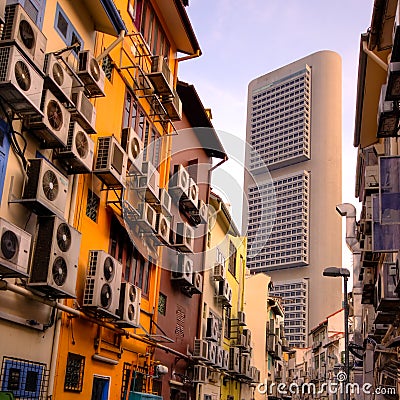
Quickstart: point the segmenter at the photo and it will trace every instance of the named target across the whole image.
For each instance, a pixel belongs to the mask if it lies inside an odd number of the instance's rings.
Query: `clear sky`
[[[187,10],[204,55],[199,58],[181,62],[179,66],[179,79],[195,85],[205,107],[212,109],[214,127],[245,140],[247,92],[248,83],[255,78],[319,50],[334,50],[342,56],[343,78],[343,202],[358,204],[354,196],[354,185],[356,152],[352,145],[353,137],[360,36],[370,25],[374,0],[248,0],[244,1],[232,0],[190,0]],[[229,199],[233,206],[232,213],[240,228],[240,205],[233,199]],[[343,262],[344,266],[350,262],[350,255],[345,252]]]

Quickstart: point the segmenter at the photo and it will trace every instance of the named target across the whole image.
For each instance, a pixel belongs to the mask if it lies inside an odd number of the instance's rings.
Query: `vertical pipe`
[[[344,398],[347,400],[349,399],[348,388],[349,378],[349,341],[348,322],[349,310],[348,306],[347,291],[348,276],[343,276],[344,280],[344,324],[345,346],[345,371],[346,375],[345,384],[345,393]]]

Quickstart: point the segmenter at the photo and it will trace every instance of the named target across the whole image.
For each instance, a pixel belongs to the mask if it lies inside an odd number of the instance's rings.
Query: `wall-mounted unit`
[[[105,96],[104,92],[105,80],[105,74],[103,70],[97,61],[89,50],[83,50],[78,53],[78,65],[77,74],[84,84],[88,97],[94,97]]]
[[[120,292],[122,269],[122,264],[105,252],[101,250],[91,250],[89,253],[88,268],[86,277],[86,281],[83,300],[83,306],[94,310],[98,313],[106,316],[117,317],[120,296]]]
[[[191,178],[189,180],[189,187],[187,193],[187,197],[182,199],[182,203],[185,205],[185,209],[189,210],[187,211],[193,210],[197,210],[198,205],[199,189],[199,188],[195,181]]]
[[[168,190],[171,196],[176,200],[186,199],[187,197],[189,186],[190,181],[190,177],[188,171],[181,165],[175,165],[173,174],[170,180]]]
[[[208,221],[208,214],[209,206],[204,201],[200,199],[197,206],[199,219],[201,221],[198,223],[202,224],[206,224]]]
[[[15,225],[0,217],[0,276],[5,278],[12,277],[28,277],[28,267],[31,242],[31,235]]]
[[[223,361],[221,367],[222,370],[228,370],[229,368],[229,351],[224,349],[223,350]]]
[[[145,161],[147,162],[143,162],[141,169],[143,174],[136,177],[135,188],[137,192],[139,197],[144,201],[151,203],[159,203],[159,180],[160,178],[158,170],[155,167],[150,161]]]
[[[364,179],[365,177],[364,183],[365,189],[371,191],[377,191],[379,188],[379,169],[378,165],[367,165],[369,166],[365,166],[365,172]]]
[[[366,267],[364,268],[363,279],[363,283],[364,287],[373,287],[375,284],[375,268],[371,267]]]
[[[44,64],[44,72],[45,74],[44,87],[51,90],[60,102],[71,104],[71,92],[73,84],[73,79],[64,66],[63,62],[58,59],[53,53],[49,53],[45,55]]]
[[[83,128],[87,133],[91,134],[96,133],[95,127],[96,119],[96,110],[90,100],[85,96],[84,91],[80,88],[72,88],[71,99],[74,105],[74,107],[70,110],[71,114],[71,119],[78,122]]]
[[[386,101],[387,85],[382,85],[378,107],[377,118],[377,137],[380,138],[393,137],[397,135],[398,129],[399,119],[399,115],[393,101]]]
[[[256,383],[259,383],[260,381],[260,369],[259,371],[256,367],[252,366],[251,369],[251,373],[250,373],[252,381]]]
[[[206,361],[208,360],[208,342],[204,340],[200,339],[195,339],[194,342],[194,348],[192,358],[201,360]]]
[[[40,107],[41,97],[43,86],[43,79],[24,57],[16,46],[0,47],[0,95],[2,99],[10,105],[14,112],[24,115],[41,115]]]
[[[208,358],[207,363],[214,365],[215,365],[217,357],[217,352],[219,345],[218,347],[217,343],[210,341],[208,345]]]
[[[163,214],[159,213],[158,215],[157,213],[156,223],[156,227],[155,234],[157,238],[162,244],[166,244],[167,245],[169,244],[170,236],[170,227],[171,221],[169,217],[167,217]]]
[[[222,347],[221,346],[217,346],[216,355],[215,366],[219,368],[222,368],[224,359],[224,351]]]
[[[229,284],[227,280],[224,280],[219,282],[217,297],[218,300],[225,305],[229,306],[231,305],[232,297],[232,289]]]
[[[178,222],[175,226],[175,232],[171,232],[172,239],[170,245],[176,248],[182,252],[193,252],[194,236],[194,230],[190,225],[185,222]]]
[[[46,45],[47,43],[47,39],[29,16],[22,6],[18,4],[15,4],[6,6],[5,17],[5,23],[2,29],[1,40],[1,45],[8,43],[15,43],[22,52],[33,61],[37,69],[43,70]]]
[[[207,367],[202,365],[195,365],[194,368],[193,377],[192,381],[196,383],[207,383],[208,380],[207,375]]]
[[[49,89],[43,91],[42,98],[40,106],[43,116],[33,116],[26,120],[29,130],[41,141],[41,148],[50,148],[65,147],[67,143],[70,118],[70,113]]]
[[[34,248],[32,252],[31,266],[29,286],[49,295],[53,297],[64,298],[76,298],[76,285],[78,266],[78,261],[80,249],[81,234],[62,219],[55,216],[38,217],[38,229]]]
[[[383,263],[382,268],[378,276],[376,284],[376,310],[380,311],[398,313],[400,310],[400,299],[398,295],[395,291],[396,287],[396,275],[397,277],[396,264],[394,263]]]
[[[247,351],[250,351],[251,347],[251,330],[249,329],[243,329],[243,335],[245,336],[246,340],[245,347]]]
[[[239,333],[236,338],[235,341],[235,346],[242,349],[245,349],[246,347],[247,340],[245,335]]]
[[[121,285],[119,302],[118,313],[120,320],[116,321],[117,324],[122,327],[140,327],[140,315],[141,293],[141,289],[128,282],[122,282]]]
[[[165,96],[162,98],[162,102],[163,106],[165,109],[170,120],[174,121],[178,121],[182,120],[182,103],[176,91],[177,90],[173,90],[173,96]]]
[[[239,348],[235,347],[231,347],[229,350],[229,371],[233,373],[239,373],[240,369],[240,352]]]
[[[155,92],[161,95],[169,96],[173,96],[173,77],[170,70],[168,65],[163,56],[155,56],[151,58],[151,72],[146,75],[150,80],[154,88]]]
[[[192,286],[193,282],[193,260],[189,256],[182,254],[178,254],[178,262],[176,267],[172,267],[171,276],[171,280],[173,280],[184,286]]]
[[[205,338],[208,340],[213,341],[218,341],[219,325],[219,321],[216,317],[212,316],[207,318],[207,322]]]
[[[216,281],[224,281],[226,276],[226,274],[225,265],[221,262],[217,262],[214,264],[213,275],[213,279]]]
[[[126,181],[127,155],[117,140],[114,136],[106,136],[104,137],[99,137],[97,141],[97,148],[93,171],[100,180],[109,188],[118,188],[125,187]]]
[[[69,126],[67,146],[61,149],[57,149],[54,153],[54,159],[60,159],[68,174],[83,174],[92,172],[94,153],[94,142],[76,121],[71,121]]]
[[[242,354],[240,357],[240,375],[244,376],[242,377],[250,378],[251,369],[250,368],[250,356],[246,354]]]
[[[238,311],[237,315],[238,323],[239,326],[246,326],[246,316],[244,311]]]
[[[164,214],[166,216],[171,217],[171,198],[168,192],[165,188],[160,188],[159,190],[159,194],[158,199],[159,197],[159,203],[155,203],[153,206],[158,211],[156,212]]]
[[[195,294],[201,294],[203,290],[203,277],[201,273],[199,272],[194,272],[193,275],[193,284],[192,293]]]
[[[139,228],[140,233],[154,233],[156,229],[156,221],[157,215],[155,210],[147,203],[142,202],[138,204],[137,208],[138,212],[138,216],[136,220],[135,219],[135,223]]]
[[[53,214],[64,215],[67,200],[68,186],[68,182],[67,178],[48,162],[44,159],[30,159],[27,174],[27,180],[24,187],[22,198],[20,202],[25,206],[34,212],[39,215],[49,215]]]
[[[121,134],[121,145],[126,152],[128,156],[128,172],[132,174],[142,174],[143,152],[143,143],[139,136],[132,127],[127,128],[123,128]]]

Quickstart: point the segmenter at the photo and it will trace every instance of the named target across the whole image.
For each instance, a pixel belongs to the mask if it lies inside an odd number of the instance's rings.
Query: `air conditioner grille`
[[[71,243],[71,232],[69,226],[65,223],[61,223],[58,228],[57,231],[57,243],[61,251],[66,252],[70,249]]]
[[[107,283],[106,283],[102,286],[100,296],[101,306],[106,309],[108,309],[110,306],[112,302],[112,290],[111,286]]]
[[[115,266],[111,258],[109,257],[107,257],[104,262],[103,270],[106,281],[109,282],[113,280],[115,273]]]
[[[4,48],[0,48],[0,81],[3,82],[6,80],[7,71],[8,67],[9,60],[11,47],[2,47]]]
[[[95,276],[98,259],[98,252],[94,251],[91,251],[90,254],[89,261],[89,265],[88,276]]]
[[[61,286],[63,286],[67,280],[68,270],[66,262],[63,257],[58,256],[54,261],[52,269],[52,276],[54,281],[56,285]]]
[[[83,116],[89,121],[93,120],[92,119],[93,110],[93,106],[90,101],[86,96],[82,94],[81,98],[81,102],[80,107],[79,109]]]
[[[1,240],[1,250],[4,258],[8,260],[10,260],[17,254],[19,247],[18,239],[16,234],[10,230],[6,230],[2,235]]]
[[[23,62],[21,61],[17,61],[14,67],[14,71],[15,77],[19,86],[23,91],[27,91],[30,89],[31,83],[31,78],[28,66]]]
[[[39,176],[40,171],[42,163],[38,162],[31,162],[29,166],[27,176],[28,174],[28,181],[27,185],[25,185],[23,197],[28,199],[35,198],[37,193],[37,188],[38,184],[37,179]]]
[[[89,150],[89,143],[87,138],[84,132],[80,131],[78,131],[75,136],[75,146],[78,153],[81,158],[84,159],[87,157]]]
[[[79,71],[84,71],[86,70],[87,60],[89,53],[87,52],[81,52],[79,55],[79,68],[78,66]]]
[[[42,181],[42,188],[44,193],[46,197],[49,201],[54,201],[57,197],[59,189],[59,185],[58,180],[56,175],[53,171],[49,170],[48,170],[44,173]]]
[[[124,153],[118,148],[116,144],[114,144],[113,147],[113,151],[112,166],[117,170],[118,174],[121,174],[123,169],[123,167]]]
[[[35,35],[30,23],[27,21],[23,19],[21,19],[18,29],[19,29],[19,34],[23,43],[29,50],[33,49],[33,48],[35,44]]]
[[[85,288],[83,302],[84,305],[91,304],[92,301],[94,297],[95,281],[95,279],[93,278],[87,278]]]
[[[6,8],[5,19],[5,23],[3,26],[3,30],[1,38],[3,40],[9,40],[12,38],[13,30],[13,25],[15,14],[17,9],[16,6],[7,6]]]
[[[108,166],[108,160],[109,152],[111,137],[104,137],[98,140],[98,147],[97,154],[96,165],[95,169],[106,169]]]
[[[55,82],[61,87],[64,82],[64,73],[62,68],[58,63],[54,63],[52,69],[51,74],[52,72],[52,76]]]

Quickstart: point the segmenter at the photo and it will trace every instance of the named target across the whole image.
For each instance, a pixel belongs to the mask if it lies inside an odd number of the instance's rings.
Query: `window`
[[[229,259],[228,268],[229,272],[235,277],[236,275],[236,256],[237,250],[235,245],[231,240],[230,242]]]
[[[4,185],[8,156],[10,145],[8,139],[7,132],[9,128],[8,124],[7,124],[2,120],[0,120],[0,202],[1,202]]]
[[[167,300],[167,296],[161,293],[159,293],[158,311],[159,313],[160,314],[164,316],[166,315],[166,308]]]
[[[66,14],[62,9],[58,3],[57,5],[55,22],[54,27],[61,37],[67,46],[70,46],[78,42],[79,46],[75,47],[73,51],[77,54],[80,50],[84,48],[84,43],[82,39],[68,18]]]
[[[112,80],[112,74],[114,67],[114,63],[109,55],[108,55],[104,57],[102,61],[102,68],[105,74],[106,78],[110,81]]]
[[[108,399],[109,393],[110,379],[111,378],[107,377],[94,376],[93,379],[93,384],[92,391],[91,400],[103,400]]]
[[[132,379],[130,379],[131,371],[131,364],[127,363],[124,363],[123,372],[122,384],[121,391],[121,400],[125,400],[127,397],[127,388],[130,380],[130,385],[129,392],[142,392],[144,384],[144,373],[137,371],[133,371]]]
[[[43,25],[43,20],[46,3],[46,0],[27,0],[23,1],[19,0],[19,3],[22,4],[25,10],[30,17],[36,24],[41,30]]]
[[[230,339],[231,318],[231,308],[227,307],[225,312],[224,329],[224,337],[228,339]]]
[[[92,221],[97,222],[99,207],[100,202],[100,198],[94,193],[89,189],[88,192],[87,201],[86,212],[86,216],[90,218]]]
[[[67,363],[66,367],[64,385],[64,391],[82,392],[85,357],[77,354],[72,353],[68,353]]]

